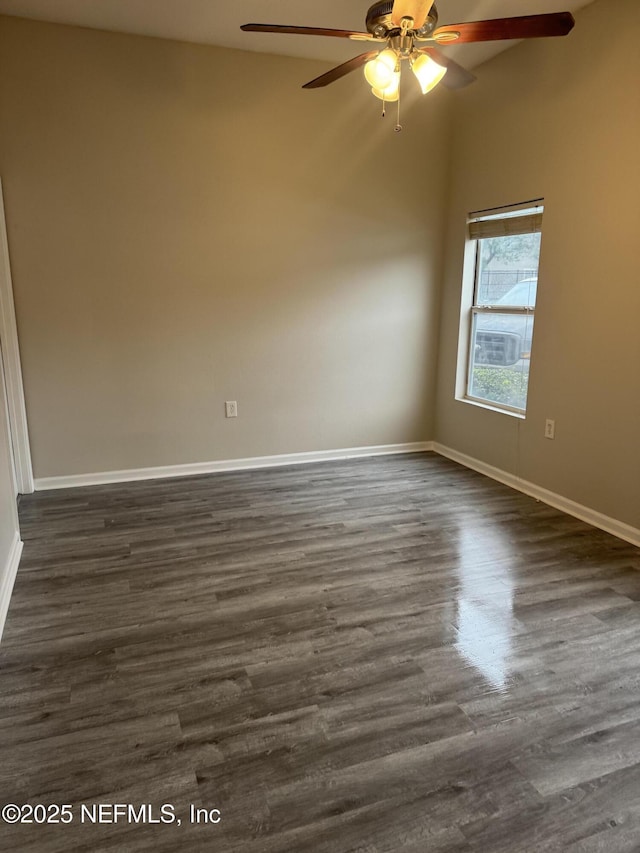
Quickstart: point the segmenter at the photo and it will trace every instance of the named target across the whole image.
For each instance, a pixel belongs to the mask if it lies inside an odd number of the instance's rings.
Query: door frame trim
[[[19,494],[31,494],[34,490],[34,482],[23,382],[12,284],[2,186],[2,182],[0,177],[0,337],[2,344],[6,391],[17,488]]]

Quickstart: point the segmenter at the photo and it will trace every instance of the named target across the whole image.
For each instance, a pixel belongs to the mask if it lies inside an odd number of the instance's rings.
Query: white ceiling
[[[363,30],[366,11],[374,0],[226,0],[76,0],[0,0],[0,14],[4,14],[107,30],[168,38],[249,50],[325,60],[331,63],[341,62],[361,51],[357,44],[348,40],[309,36],[242,33],[238,27],[247,22],[287,24]],[[594,0],[436,0],[441,24],[501,17],[574,10],[587,5]],[[446,53],[470,69],[510,46],[513,42],[495,42],[478,45],[464,45],[447,49]]]

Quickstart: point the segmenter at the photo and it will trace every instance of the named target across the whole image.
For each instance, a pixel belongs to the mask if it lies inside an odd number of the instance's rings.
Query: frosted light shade
[[[390,84],[384,88],[372,87],[372,91],[375,96],[380,99],[389,102],[397,101],[399,99],[400,73],[398,72],[393,72]]]
[[[447,68],[442,66],[433,60],[427,54],[421,54],[412,64],[412,69],[420,85],[423,95],[432,90],[442,79],[447,72]]]
[[[365,77],[368,83],[374,88],[381,90],[391,85],[397,62],[396,52],[390,49],[385,49],[376,57],[365,64],[364,71]]]

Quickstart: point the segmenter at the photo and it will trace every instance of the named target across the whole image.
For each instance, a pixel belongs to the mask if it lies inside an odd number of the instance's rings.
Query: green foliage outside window
[[[500,404],[524,410],[526,406],[528,379],[528,371],[516,371],[503,368],[487,367],[475,367],[472,372],[470,392],[473,396]]]

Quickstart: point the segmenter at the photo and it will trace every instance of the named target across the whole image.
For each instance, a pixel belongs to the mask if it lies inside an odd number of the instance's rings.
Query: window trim
[[[535,318],[536,306],[513,306],[479,305],[477,301],[480,275],[480,240],[509,235],[541,233],[544,208],[544,199],[537,199],[532,201],[472,212],[467,216],[465,261],[463,271],[463,295],[460,322],[460,335],[458,351],[458,374],[461,393],[456,395],[456,400],[522,419],[526,418],[527,409],[500,403],[470,394],[473,366],[472,354],[474,322],[477,316],[497,314]],[[461,370],[461,356],[464,351],[465,360]],[[480,223],[496,223],[494,227],[489,224],[484,227]],[[524,223],[529,227],[523,228]]]

